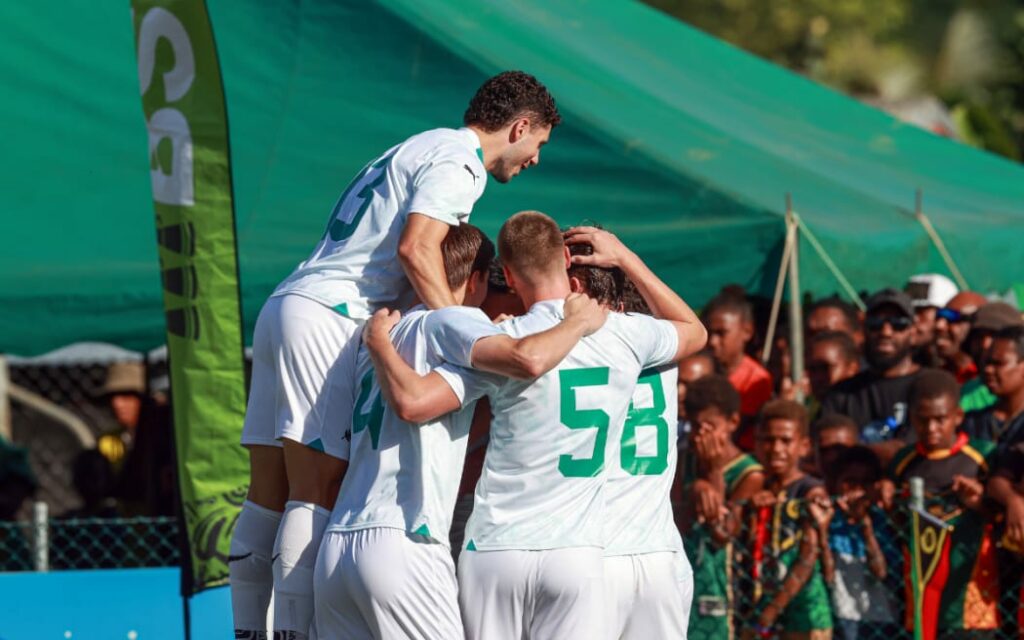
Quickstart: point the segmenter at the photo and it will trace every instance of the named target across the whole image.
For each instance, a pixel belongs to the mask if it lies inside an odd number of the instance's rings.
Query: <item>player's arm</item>
[[[404,270],[421,302],[431,309],[437,309],[457,304],[448,285],[441,250],[442,242],[450,228],[449,224],[431,217],[414,212],[409,214],[399,242],[398,257]]]
[[[702,349],[707,342],[707,332],[695,312],[634,253],[612,234],[596,227],[574,227],[565,233],[566,244],[588,243],[594,248],[592,254],[572,256],[573,264],[590,265],[606,268],[619,267],[634,283],[656,318],[671,321],[678,333],[679,345],[676,357],[676,362]]]
[[[400,318],[400,313],[383,309],[376,312],[367,324],[362,336],[368,349],[383,396],[397,416],[403,421],[415,424],[426,422],[460,408],[461,402],[452,388],[440,374],[432,372],[425,376],[421,375],[408,365],[391,342],[390,331]]]
[[[473,368],[519,379],[534,379],[553,369],[583,337],[597,331],[604,324],[608,312],[594,300],[582,294],[572,294],[566,298],[564,309],[565,317],[559,324],[545,331],[518,339],[503,334],[490,336],[477,340],[472,349],[470,362]]]

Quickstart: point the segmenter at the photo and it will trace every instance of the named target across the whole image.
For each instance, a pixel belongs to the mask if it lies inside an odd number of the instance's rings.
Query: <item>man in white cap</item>
[[[938,358],[934,348],[935,326],[937,310],[943,308],[958,292],[957,286],[946,276],[939,274],[918,274],[911,277],[904,289],[912,300],[915,316],[912,331],[912,342],[915,351],[914,356],[915,361],[924,366],[937,366]]]

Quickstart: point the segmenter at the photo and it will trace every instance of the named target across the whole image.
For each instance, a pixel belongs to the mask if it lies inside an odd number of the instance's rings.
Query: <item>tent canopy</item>
[[[689,301],[700,305],[727,282],[766,294],[773,284],[783,246],[785,194],[791,193],[795,209],[858,290],[901,284],[914,272],[946,270],[913,214],[915,189],[923,189],[925,210],[939,231],[973,289],[1006,289],[1024,262],[1024,169],[1000,158],[933,136],[733,48],[638,3],[550,0],[363,3],[332,0],[249,3],[208,0],[222,65],[229,115],[246,336],[266,295],[315,244],[337,195],[368,158],[421,129],[458,125],[469,98],[486,77],[506,68],[527,69],[553,92],[565,119],[542,154],[541,164],[506,186],[491,182],[472,219],[492,236],[508,214],[527,208],[549,212],[564,225],[593,220],[613,229]],[[5,3],[0,7],[6,38],[0,39],[0,79],[7,90],[0,109],[8,143],[2,162],[8,210],[0,240],[0,351],[30,355],[79,340],[99,340],[142,351],[163,342],[164,328],[146,145],[129,12],[123,5],[72,0],[56,11],[44,3]],[[831,275],[804,244],[802,277],[805,289],[819,295],[838,289]]]

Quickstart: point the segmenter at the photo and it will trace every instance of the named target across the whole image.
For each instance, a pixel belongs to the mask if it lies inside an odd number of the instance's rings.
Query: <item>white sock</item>
[[[307,640],[314,614],[313,573],[320,542],[329,519],[330,513],[322,507],[308,502],[288,501],[273,549],[274,607],[274,622],[275,636],[292,640]]]
[[[229,554],[229,576],[235,632],[237,638],[265,639],[267,632],[267,617],[273,586],[273,575],[271,567],[271,554],[275,537],[283,514],[246,500],[243,505],[232,536]]]

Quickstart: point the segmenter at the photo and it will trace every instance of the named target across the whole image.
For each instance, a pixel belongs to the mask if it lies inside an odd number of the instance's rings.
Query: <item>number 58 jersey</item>
[[[454,226],[468,220],[473,206],[484,190],[486,179],[479,139],[471,129],[437,129],[421,133],[392,148],[365,166],[350,183],[335,204],[323,236],[309,257],[277,287],[273,295],[296,294],[310,298],[355,319],[367,318],[379,307],[406,308],[411,301],[413,290],[397,257],[399,241],[409,214],[415,212]]]
[[[494,416],[482,475],[476,487],[474,509],[466,528],[467,550],[538,550],[571,547],[604,547],[605,480],[609,469],[623,463],[609,452],[616,452],[633,391],[642,369],[672,363],[678,348],[678,335],[673,324],[641,315],[610,313],[603,328],[580,341],[555,369],[532,381],[505,380],[487,390]],[[518,338],[549,329],[564,317],[562,299],[537,302],[525,315],[498,325],[508,334]]]

